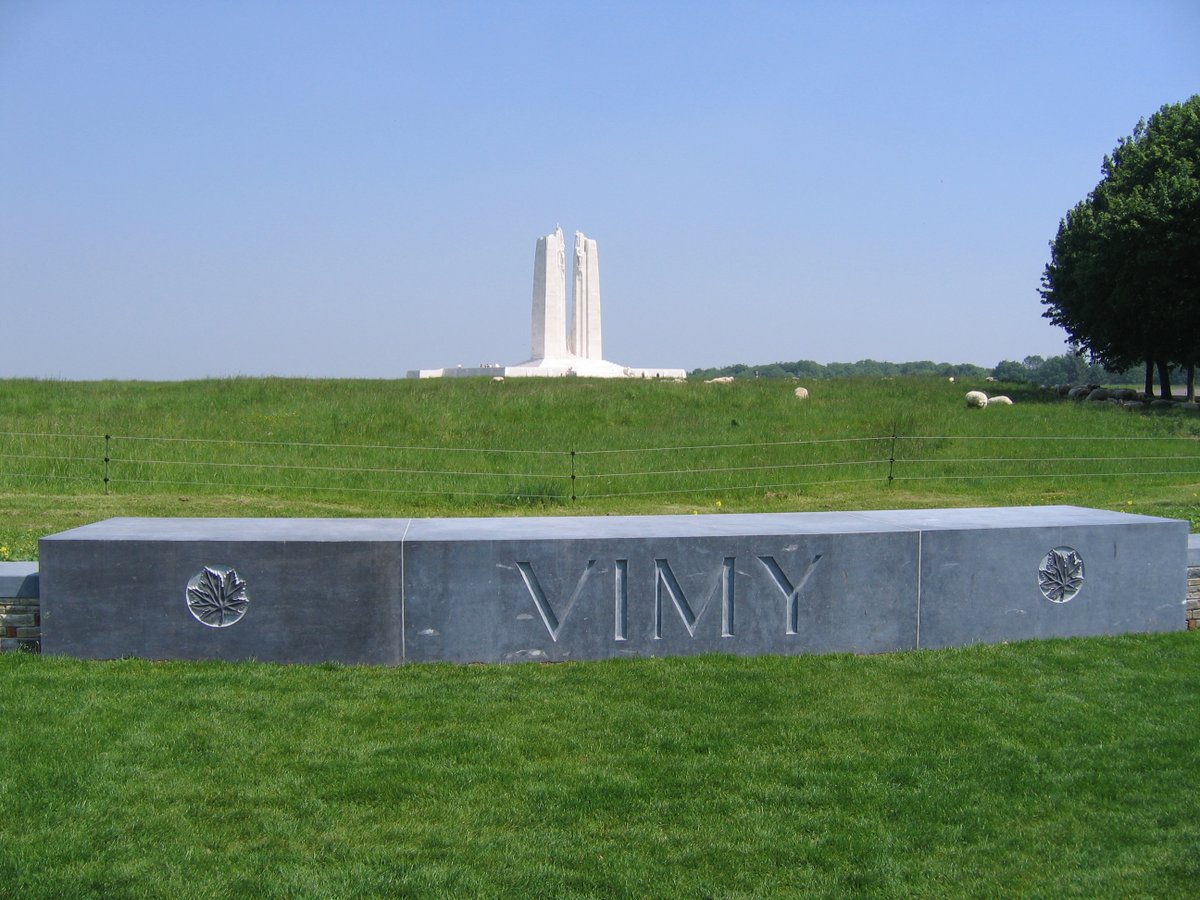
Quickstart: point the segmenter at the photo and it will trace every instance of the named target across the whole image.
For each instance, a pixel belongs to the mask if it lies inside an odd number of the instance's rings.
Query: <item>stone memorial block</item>
[[[1188,523],[1071,507],[684,516],[433,519],[113,519],[52,536],[41,541],[42,651],[85,657],[207,658],[393,664],[409,661],[569,660],[723,652],[742,655],[888,651],[1045,637],[1183,629]]]
[[[1187,522],[1073,507],[1016,508],[913,511],[874,514],[922,530],[920,646],[931,648],[1042,638],[1177,630],[1185,627],[1181,609],[1186,592]]]
[[[44,652],[88,658],[138,657],[306,662],[335,661],[392,665],[403,661],[400,644],[400,544],[406,520],[190,519],[110,519],[43,539],[39,549]]]

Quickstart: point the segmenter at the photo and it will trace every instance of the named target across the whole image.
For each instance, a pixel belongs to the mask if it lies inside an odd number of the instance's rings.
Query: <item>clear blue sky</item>
[[[534,240],[559,224],[599,240],[606,358],[626,365],[691,367],[794,359],[995,362],[1064,352],[1063,334],[1041,319],[1037,286],[1059,218],[1097,183],[1102,156],[1145,115],[1200,91],[1200,1],[613,3],[0,0],[0,376],[169,379],[242,374],[397,377],[410,368],[523,360],[527,356]]]

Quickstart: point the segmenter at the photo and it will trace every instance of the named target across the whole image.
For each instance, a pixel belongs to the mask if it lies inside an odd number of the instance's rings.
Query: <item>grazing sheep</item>
[[[809,391],[804,387],[796,387],[794,391],[795,397],[800,400],[805,400],[809,398]]]
[[[986,408],[989,402],[987,395],[979,391],[969,391],[965,396],[966,404],[968,408]]]
[[[717,377],[705,381],[706,384],[720,384],[731,383],[735,380],[733,376],[723,376]]]
[[[1013,405],[1013,401],[1008,397],[1003,395],[995,396],[988,399],[988,405],[994,405],[1009,406]]]

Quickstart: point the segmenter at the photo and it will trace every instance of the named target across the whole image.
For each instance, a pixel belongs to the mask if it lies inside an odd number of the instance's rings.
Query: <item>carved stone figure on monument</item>
[[[587,238],[580,232],[575,232],[574,280],[574,316],[572,325],[571,350],[579,358],[602,360],[598,253],[596,241]]]
[[[585,247],[583,235],[577,231],[574,237],[573,288],[573,306],[572,329],[570,344],[570,350],[575,356],[586,357],[586,352],[582,336],[582,325],[585,315],[584,284],[585,262],[584,257]]]

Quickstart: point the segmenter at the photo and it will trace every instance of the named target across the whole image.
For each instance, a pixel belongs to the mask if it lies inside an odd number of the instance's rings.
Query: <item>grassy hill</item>
[[[113,515],[407,516],[414,515],[605,514],[1070,503],[1190,518],[1200,528],[1200,416],[1182,410],[1129,412],[1112,406],[1069,402],[1023,385],[970,384],[930,376],[832,380],[811,385],[811,399],[797,401],[790,381],[760,379],[719,385],[578,379],[376,381],[249,378],[159,383],[0,381],[0,544],[11,558],[31,558],[38,536]],[[1014,407],[966,410],[963,393],[972,386],[1010,394]]]

